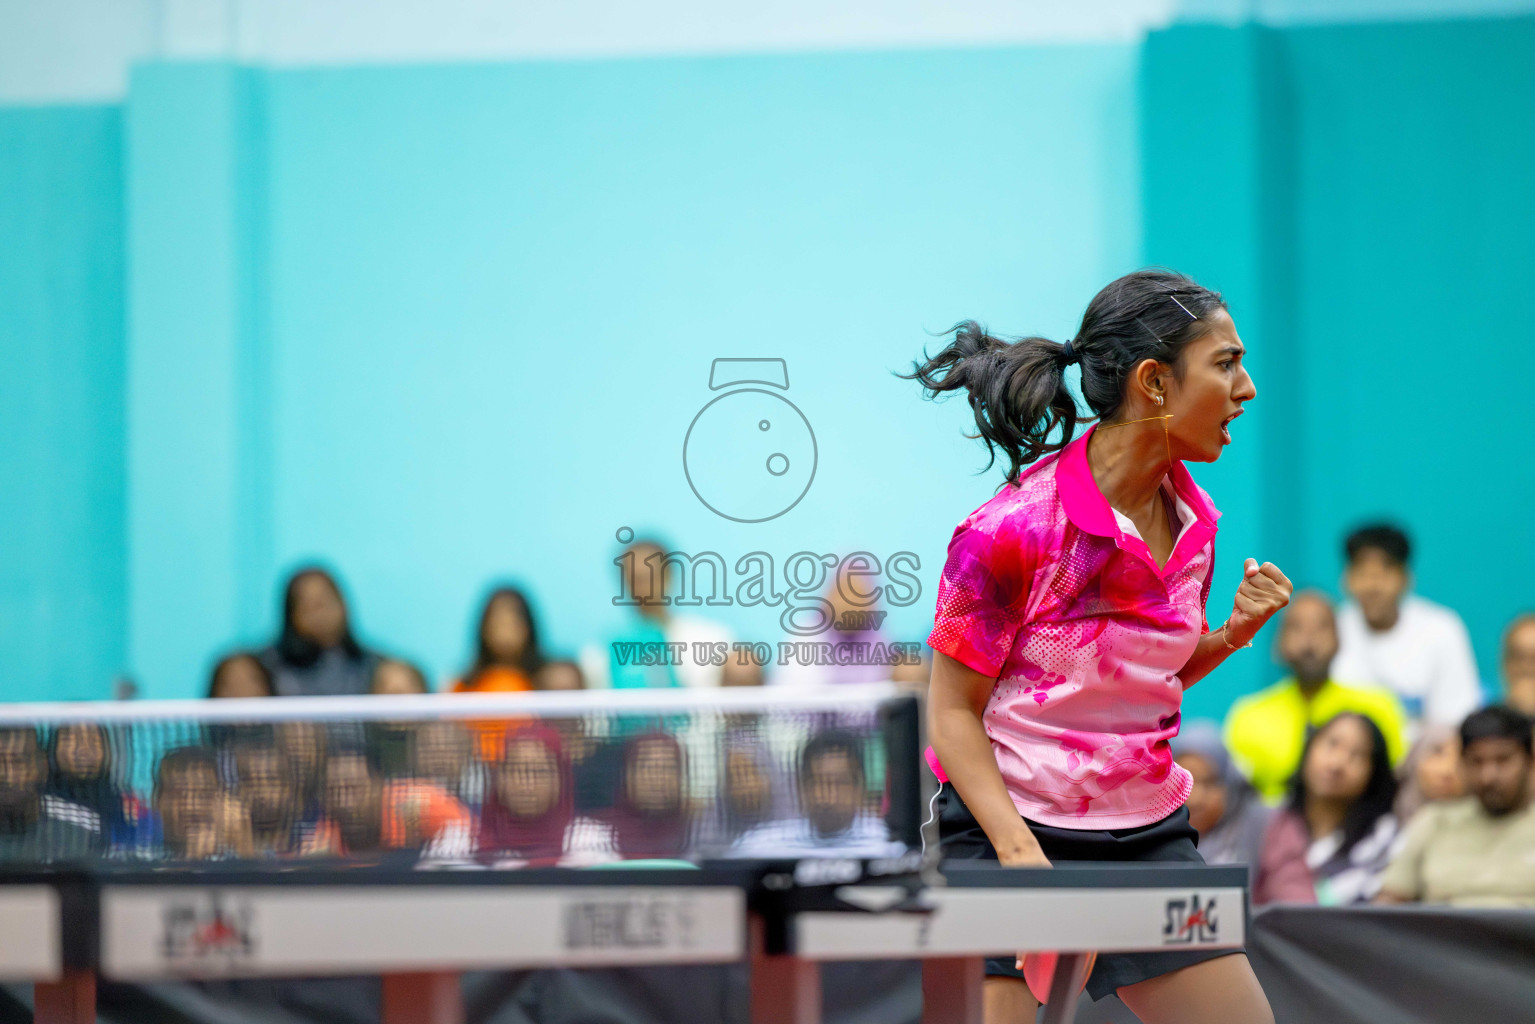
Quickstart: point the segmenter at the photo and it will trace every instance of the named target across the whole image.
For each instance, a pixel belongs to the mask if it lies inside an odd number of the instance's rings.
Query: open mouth
[[[1225,446],[1233,443],[1229,429],[1231,422],[1245,413],[1245,410],[1240,409],[1230,416],[1223,420],[1220,427],[1222,442]]]

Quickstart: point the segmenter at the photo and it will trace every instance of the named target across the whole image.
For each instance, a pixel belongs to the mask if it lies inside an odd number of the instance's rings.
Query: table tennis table
[[[368,974],[383,976],[383,1024],[462,1024],[459,972],[474,970],[750,962],[751,1024],[819,1024],[821,1011],[820,963],[835,960],[922,960],[925,1024],[980,1024],[984,956],[1017,951],[1061,951],[1045,1020],[1070,1023],[1089,951],[1237,948],[1244,944],[1249,916],[1246,867],[1064,864],[1044,869],[1005,869],[992,864],[952,864],[924,877],[911,865],[821,858],[779,862],[708,862],[695,869],[644,867],[434,871],[300,866],[253,870],[249,867],[65,868],[0,873],[0,979],[33,983],[37,1024],[87,1024],[95,1019],[95,979],[119,981]]]

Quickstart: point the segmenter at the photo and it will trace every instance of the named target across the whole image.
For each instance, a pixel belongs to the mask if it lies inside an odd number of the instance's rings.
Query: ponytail
[[[920,381],[931,394],[965,389],[980,432],[964,436],[983,439],[991,456],[987,469],[995,463],[998,447],[1008,457],[1007,483],[1016,482],[1023,466],[1065,446],[1073,437],[1080,412],[1064,382],[1064,370],[1073,357],[1067,347],[1041,337],[1027,337],[1012,343],[988,334],[976,321],[964,321],[944,334],[954,334],[954,340],[924,363],[914,363],[913,373],[897,376]]]
[[[1133,367],[1148,357],[1170,365],[1176,375],[1182,373],[1181,354],[1186,346],[1209,331],[1209,314],[1226,307],[1222,297],[1183,275],[1164,269],[1146,269],[1126,275],[1105,286],[1089,304],[1075,338],[1063,345],[1038,336],[1010,342],[990,335],[975,321],[963,321],[949,331],[954,340],[934,356],[913,364],[913,372],[896,376],[919,381],[931,395],[965,389],[980,433],[966,436],[985,440],[994,465],[998,447],[1009,457],[1007,483],[1017,483],[1022,467],[1068,445],[1081,419],[1113,417],[1123,404],[1128,377]],[[1081,392],[1092,416],[1084,416],[1063,380],[1066,366],[1081,363]]]

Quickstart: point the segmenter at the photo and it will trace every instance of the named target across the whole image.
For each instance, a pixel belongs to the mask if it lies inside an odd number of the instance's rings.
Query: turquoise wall
[[[917,554],[926,594],[890,620],[895,635],[921,640],[930,626],[932,589],[952,527],[993,492],[1001,470],[981,478],[964,403],[934,407],[893,376],[956,319],[984,315],[1001,330],[1068,333],[1095,287],[1136,264],[1140,242],[1132,46],[967,52],[628,61],[269,72],[210,65],[153,65],[136,74],[128,107],[130,207],[144,228],[131,240],[133,380],[132,663],[149,694],[195,693],[215,646],[263,641],[274,630],[279,579],[295,563],[320,556],[341,571],[366,639],[423,661],[439,677],[462,666],[474,604],[491,581],[508,576],[532,588],[553,648],[570,652],[614,626],[616,530],[660,531],[675,546],[735,558],[760,548],[781,563],[797,551]],[[792,513],[760,525],[722,520],[694,499],[682,471],[682,439],[709,392],[710,360],[728,356],[781,357],[820,448],[816,484]],[[780,640],[778,610],[712,609],[744,639]]]
[[[1500,625],[1521,606],[1533,556],[1514,544],[1491,574],[1464,559],[1467,512],[1480,532],[1515,531],[1535,474],[1498,442],[1523,436],[1516,391],[1530,366],[1519,302],[1531,257],[1535,20],[1281,29],[1180,26],[1132,46],[290,70],[154,63],[136,70],[124,108],[0,110],[0,337],[4,337],[0,672],[7,696],[106,696],[114,672],[131,670],[151,697],[197,694],[215,653],[271,635],[281,576],[297,562],[322,556],[347,582],[364,637],[447,674],[462,664],[472,609],[490,581],[511,577],[535,592],[551,646],[566,653],[612,626],[614,531],[626,525],[691,551],[746,552],[915,552],[924,593],[891,617],[897,636],[925,637],[942,553],[953,525],[994,491],[964,403],[929,404],[892,375],[957,319],[976,315],[1000,331],[1066,336],[1099,285],[1142,262],[1176,265],[1225,292],[1249,347],[1260,394],[1223,461],[1194,471],[1224,511],[1211,616],[1226,610],[1244,556],[1279,561],[1297,582],[1336,589],[1341,532],[1364,516],[1395,513],[1420,537],[1419,589],[1465,613],[1489,678]],[[721,520],[695,500],[682,473],[681,439],[708,392],[709,361],[722,356],[780,356],[820,448],[816,484],[790,514],[755,526]],[[1253,650],[1190,691],[1188,713],[1213,716],[1278,670]],[[713,609],[745,639],[777,640],[776,615]]]
[[[126,562],[125,531],[122,124],[116,107],[0,108],[0,699],[105,696],[124,665]]]

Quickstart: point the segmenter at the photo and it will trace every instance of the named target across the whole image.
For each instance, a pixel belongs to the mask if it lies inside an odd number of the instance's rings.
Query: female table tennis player
[[[999,860],[1004,866],[1047,866],[1053,861],[1201,861],[1185,807],[1192,779],[1172,758],[1168,741],[1178,732],[1182,692],[1250,642],[1268,619],[1288,602],[1292,584],[1274,564],[1247,558],[1230,615],[1213,631],[1205,618],[1219,512],[1183,466],[1185,461],[1214,462],[1231,442],[1230,425],[1256,393],[1235,325],[1219,295],[1174,272],[1148,270],[1124,276],[1102,289],[1088,306],[1075,338],[1063,344],[1032,336],[1009,344],[970,322],[955,327],[952,343],[902,377],[919,380],[932,395],[964,389],[993,460],[999,447],[1011,463],[1002,491],[962,520],[949,542],[929,644],[935,651],[929,702],[929,762],[941,782],[936,809],[943,857]],[[1099,955],[1086,984],[1094,1000],[1114,991],[1147,1024],[1272,1024],[1272,1012],[1243,952],[1209,950]],[[1032,1023],[1042,987],[1018,957],[987,960],[984,1006],[986,1024]],[[1082,416],[1063,378],[1073,363],[1081,366],[1081,392],[1098,422],[1074,438]]]

